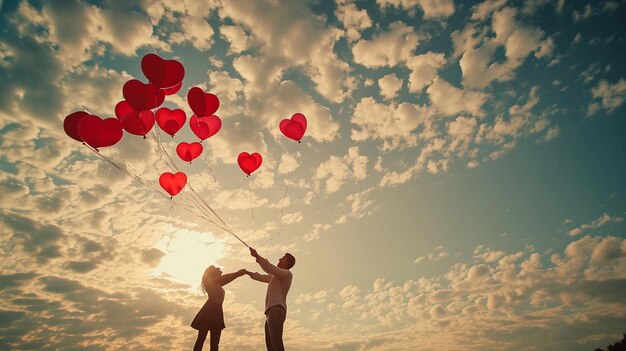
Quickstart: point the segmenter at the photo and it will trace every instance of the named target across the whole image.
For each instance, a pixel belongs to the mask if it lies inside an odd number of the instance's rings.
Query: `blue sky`
[[[245,247],[229,234],[183,208],[196,205],[187,186],[173,204],[124,174],[63,133],[63,117],[79,109],[110,118],[127,79],[144,80],[140,59],[149,52],[180,61],[187,69],[181,92],[166,99],[164,106],[190,111],[185,93],[196,85],[219,96],[223,130],[205,142],[205,154],[190,165],[177,162],[193,186],[239,236],[275,262],[287,250],[297,257],[286,328],[286,345],[293,350],[423,350],[453,347],[464,350],[590,350],[619,340],[626,321],[623,292],[626,285],[626,150],[625,133],[624,0],[595,3],[538,0],[436,1],[419,0],[335,1],[177,1],[157,0],[76,2],[0,1],[0,221],[0,345],[2,349],[135,350],[189,348],[196,334],[188,325],[204,299],[198,284],[204,267],[216,263],[226,272],[244,268],[257,270]],[[263,286],[242,277],[226,287],[224,348],[253,351],[263,345]],[[115,163],[127,163],[144,181],[157,184],[158,175],[169,167],[154,149],[157,141],[126,134],[120,143],[100,152]],[[309,126],[301,145],[280,136],[277,123],[297,112],[307,115]],[[242,151],[263,153],[264,165],[248,179],[236,166],[236,155]],[[172,156],[177,142],[196,140],[187,126],[173,139],[154,129]]]

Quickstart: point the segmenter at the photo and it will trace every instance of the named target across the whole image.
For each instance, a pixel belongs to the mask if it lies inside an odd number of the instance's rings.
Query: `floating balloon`
[[[296,113],[289,119],[285,119],[280,122],[279,127],[282,133],[287,137],[291,139],[295,140],[299,142],[303,136],[306,130],[307,124],[306,117],[301,113]]]
[[[133,79],[126,82],[123,87],[123,96],[135,111],[143,111],[158,107],[164,102],[165,94],[161,90],[151,83],[146,84],[138,80]]]
[[[249,154],[246,152],[241,152],[238,157],[238,163],[243,172],[247,174],[248,176],[252,173],[259,168],[262,162],[262,156],[257,153]]]
[[[180,109],[171,110],[168,108],[164,107],[157,110],[156,117],[156,121],[159,127],[165,132],[173,137],[183,126],[186,120],[186,115],[184,111]]]
[[[64,120],[63,128],[67,135],[72,138],[78,141],[82,142],[84,140],[80,136],[78,129],[78,125],[82,118],[89,115],[89,113],[82,111],[76,111],[67,116]]]
[[[118,102],[115,107],[115,114],[117,118],[121,120],[121,118],[128,114],[132,113],[137,114],[137,113],[133,108],[127,101],[123,100],[119,102]]]
[[[137,135],[143,136],[145,138],[146,134],[150,132],[154,125],[155,121],[155,116],[151,110],[141,111],[138,115],[134,111],[125,115],[119,120],[123,129],[132,134]]]
[[[176,151],[178,155],[182,160],[186,162],[190,162],[202,154],[203,148],[202,144],[198,142],[186,143],[188,142],[182,142],[177,145]]]
[[[168,88],[162,88],[161,91],[166,95],[171,95],[175,94],[180,90],[182,86],[182,82],[180,82],[180,83],[172,87]]]
[[[82,140],[87,144],[96,149],[100,147],[106,147],[114,145],[120,141],[123,135],[122,128],[119,119],[113,118],[101,119],[100,117],[93,115],[83,116],[78,125],[78,132]]]
[[[205,93],[201,88],[195,87],[190,89],[187,95],[188,103],[193,112],[199,117],[204,117],[212,115],[216,112],[219,107],[219,100],[217,96],[213,94],[209,93]]]
[[[190,119],[189,125],[192,131],[200,140],[204,140],[216,134],[221,128],[222,123],[220,117],[213,115],[205,117],[198,117],[194,114]]]
[[[177,195],[185,186],[187,182],[187,178],[186,174],[182,172],[178,172],[175,174],[169,173],[171,172],[162,173],[159,179],[159,182],[162,188],[172,196]]]
[[[178,60],[163,60],[160,56],[151,53],[146,55],[142,58],[141,65],[142,70],[147,79],[158,88],[164,89],[171,88],[182,83],[185,73],[183,65]]]

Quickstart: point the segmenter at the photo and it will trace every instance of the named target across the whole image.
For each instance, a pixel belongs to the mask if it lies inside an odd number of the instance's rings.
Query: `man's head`
[[[279,259],[278,265],[277,266],[284,269],[289,269],[293,267],[295,265],[296,261],[294,256],[289,253],[285,253],[285,255]]]

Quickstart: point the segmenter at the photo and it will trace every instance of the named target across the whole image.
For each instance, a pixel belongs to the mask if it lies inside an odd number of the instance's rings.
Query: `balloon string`
[[[158,194],[174,204],[178,205],[185,210],[193,214],[199,215],[196,211],[200,211],[200,217],[215,225],[219,228],[232,235],[246,246],[249,247],[233,230],[222,225],[210,218],[210,213],[208,213],[201,207],[195,207],[176,201],[165,194],[158,188],[148,181],[142,178],[134,168],[127,163],[121,156],[111,149],[116,156],[122,161],[127,168],[123,168],[94,149],[88,146],[87,146],[90,150],[119,170],[136,180],[145,187],[156,192]],[[167,164],[167,161],[162,158],[164,154],[172,161],[171,159],[161,144],[157,134],[151,131],[151,136],[157,145],[153,147],[159,158],[153,165],[159,174],[160,173],[157,165],[159,160],[162,160],[172,169],[177,169],[174,163]],[[137,174],[134,174],[128,170],[130,169],[134,170]],[[191,190],[195,193],[195,190]]]
[[[198,203],[199,207],[200,206],[204,205],[220,222],[226,225],[226,223],[208,203],[194,190],[190,184],[190,190],[198,197],[193,199]],[[170,162],[172,167],[178,171],[178,169],[175,164],[171,157],[167,151],[162,145],[160,141],[160,138],[157,133],[157,143],[158,143],[162,153],[165,155]]]
[[[215,174],[212,168],[206,155],[203,155],[204,158],[208,165],[210,174],[213,180],[217,190],[217,194],[221,194],[222,191],[220,187],[219,183],[216,178]],[[230,208],[227,204],[221,204],[226,207],[228,211],[228,225],[231,226],[232,224],[232,212]]]
[[[192,192],[196,195],[196,197],[192,196],[192,198],[198,206],[203,207],[215,216],[216,220],[220,221],[222,224],[227,225],[223,220],[217,213],[195,190],[189,182],[189,187]],[[163,145],[157,132],[152,136],[157,144],[159,154],[163,156],[167,159],[165,162],[172,170],[179,171],[178,167],[176,165],[171,157]],[[207,213],[207,215],[211,215]]]
[[[227,225],[226,224],[211,206],[199,195],[191,185],[192,184],[189,184],[191,191],[196,195],[199,200],[199,203],[201,206],[204,205],[223,225]]]
[[[253,200],[252,201],[251,182],[250,180],[248,183],[248,190],[250,202],[251,215],[252,227],[252,234],[253,246],[255,242],[254,234],[255,232],[255,225]]]
[[[122,163],[128,171],[129,176],[130,175],[143,185],[165,196],[165,194],[162,194],[159,188],[151,182],[142,177],[141,174],[120,155],[116,153],[113,149],[109,147],[109,149]],[[103,154],[102,157],[106,157]]]
[[[158,132],[152,135],[153,138],[156,143],[157,151],[160,157],[160,159],[164,161],[164,163],[171,169],[169,170],[177,172],[179,171],[176,165],[163,145],[159,136]]]
[[[293,160],[289,176],[287,180],[284,193],[282,198],[280,202],[281,203],[280,208],[280,223],[278,232],[267,240],[268,243],[273,240],[280,235],[281,235],[284,228],[284,204],[291,181],[299,153],[297,151]]]
[[[193,207],[187,204],[179,203],[183,209],[191,213],[196,215],[205,220],[215,225],[224,231],[231,235],[247,247],[250,246],[244,241],[230,228],[221,225],[213,220],[206,215],[208,214],[197,207]]]
[[[206,210],[198,200],[193,195],[185,193],[187,199],[191,198],[196,203],[196,207],[193,207],[187,204],[182,203],[178,203],[171,198],[172,202],[181,206],[185,210],[193,214],[199,215],[194,210],[200,211],[199,216],[235,237],[238,240],[247,247],[249,247],[232,229],[221,224],[210,218],[212,213],[207,213]],[[160,160],[155,161],[153,165],[157,172],[160,173],[157,165],[158,161],[162,161],[172,170],[178,171],[176,165],[163,146],[160,139],[158,132],[151,131],[150,136],[155,143],[153,148]],[[190,190],[199,197],[199,196],[193,187],[189,184]],[[214,211],[210,211],[216,216],[220,222],[224,222]],[[158,189],[157,188],[158,193],[166,198],[170,199]],[[206,204],[209,208],[208,204]]]
[[[136,180],[146,188],[154,191],[165,198],[169,200],[169,197],[168,197],[160,191],[149,185],[151,184],[140,177],[132,173],[127,169],[122,167],[111,160],[99,152],[87,145],[86,146],[87,148],[104,160],[112,165],[117,169]]]
[[[214,220],[213,220],[207,212],[201,208],[182,203],[180,203],[181,207],[189,212],[194,214],[202,218],[215,225],[219,228],[225,231],[230,234],[237,235],[229,228],[227,228]],[[186,199],[189,199],[189,195],[187,195]]]
[[[234,231],[217,213],[197,192],[189,182],[189,187],[193,194],[191,197],[199,208],[203,209],[206,216],[211,218],[211,213],[216,219],[216,220],[222,223],[219,227],[233,235],[241,241],[241,239],[236,235]],[[153,134],[153,138],[157,144],[159,150],[159,154],[165,156],[169,162],[165,162],[171,168],[177,171],[179,171],[175,164],[173,160],[163,145],[160,138],[159,132]],[[248,245],[244,243],[246,246]]]

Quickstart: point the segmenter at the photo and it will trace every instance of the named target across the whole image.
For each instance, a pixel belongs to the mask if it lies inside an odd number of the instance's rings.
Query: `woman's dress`
[[[220,330],[225,328],[224,320],[223,307],[222,307],[224,299],[224,289],[219,285],[211,281],[206,288],[207,288],[208,299],[192,321],[191,327],[197,330]]]

